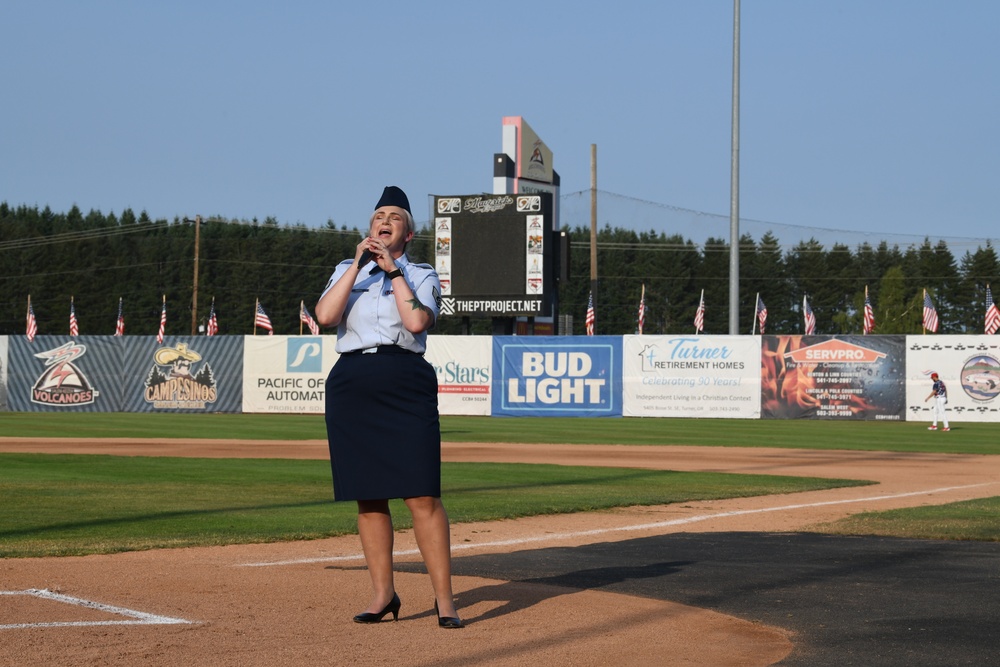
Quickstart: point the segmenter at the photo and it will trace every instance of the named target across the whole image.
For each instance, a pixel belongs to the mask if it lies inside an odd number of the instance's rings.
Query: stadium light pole
[[[730,335],[738,335],[739,331],[739,78],[740,32],[739,28],[740,14],[740,0],[734,0],[733,56],[732,93],[732,140],[731,163],[731,202],[730,225],[730,290],[729,331]]]
[[[199,276],[200,233],[201,219],[200,215],[196,215],[194,221],[185,217],[184,222],[193,222],[195,226],[194,254],[193,263],[194,265],[193,278],[191,336],[197,335],[198,288]]]

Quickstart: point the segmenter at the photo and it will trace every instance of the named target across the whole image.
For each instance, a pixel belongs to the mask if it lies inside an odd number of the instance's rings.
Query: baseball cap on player
[[[930,377],[932,378],[930,379],[938,379],[939,377],[938,373],[934,372],[932,372]]]

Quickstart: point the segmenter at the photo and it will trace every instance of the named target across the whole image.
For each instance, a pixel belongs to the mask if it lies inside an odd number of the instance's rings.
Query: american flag
[[[593,301],[593,295],[591,290],[588,299],[588,303],[585,320],[586,332],[587,336],[593,336],[595,328],[595,313]]]
[[[29,298],[26,319],[26,337],[29,342],[33,341],[38,331],[36,318]]]
[[[873,309],[869,298],[867,285],[866,287],[865,294],[864,313],[863,332],[864,336],[873,333],[875,326],[875,319]]]
[[[256,332],[256,328],[259,327],[266,329],[270,333],[267,335],[273,335],[273,326],[270,320],[259,301],[258,300],[256,309],[254,326]]]
[[[805,329],[805,335],[813,335],[815,332],[816,321],[815,316],[807,300],[807,296],[803,296],[803,309]]]
[[[704,330],[704,325],[705,308],[704,297],[704,290],[702,290],[701,295],[700,302],[695,313],[694,324],[697,334]]]
[[[165,297],[162,305],[160,322],[157,337],[157,343],[162,344],[164,339],[166,322],[167,318],[166,311]]]
[[[760,334],[763,335],[765,332],[765,327],[767,316],[767,310],[766,306],[758,294],[756,312],[759,325]]]
[[[989,335],[995,334],[1000,328],[1000,312],[993,300],[990,287],[987,284],[986,297],[987,308],[985,316],[985,333]]]
[[[932,332],[936,332],[939,324],[937,312],[929,295],[925,289],[924,294],[923,317],[923,328]]]
[[[75,337],[79,335],[78,322],[75,313],[75,309],[73,299],[71,296],[71,305],[69,323],[69,334],[71,337]]]
[[[300,321],[306,324],[312,335],[320,335],[320,329],[318,324],[314,318],[313,318],[304,304],[304,301],[300,301]]]
[[[218,332],[218,326],[217,317],[214,308],[214,298],[213,298],[207,323],[206,330],[206,336],[215,336]]]
[[[125,324],[123,314],[123,302],[120,296],[118,314],[116,322],[116,326],[114,336],[124,336]]]
[[[638,334],[642,335],[644,326],[645,314],[645,302],[644,295],[645,289],[643,283],[638,313]]]

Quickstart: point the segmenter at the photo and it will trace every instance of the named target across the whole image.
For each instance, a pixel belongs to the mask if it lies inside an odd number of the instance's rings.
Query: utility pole
[[[185,219],[185,222],[193,222],[195,226],[194,255],[193,262],[194,267],[193,276],[191,336],[197,335],[198,286],[199,282],[199,265],[200,243],[200,235],[201,219],[200,215],[196,215],[194,220]]]
[[[591,220],[590,243],[590,264],[591,292],[596,310],[598,278],[597,247],[597,148],[596,144],[591,144]]]
[[[730,226],[730,282],[729,335],[739,335],[739,187],[739,115],[740,65],[740,0],[734,0],[733,55],[732,90],[732,138],[731,161],[731,203]]]

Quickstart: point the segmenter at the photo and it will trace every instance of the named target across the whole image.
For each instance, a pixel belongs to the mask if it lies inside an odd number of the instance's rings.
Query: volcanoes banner
[[[763,336],[761,356],[761,417],[769,419],[798,419],[904,420],[906,403],[905,388],[906,369],[905,336]]]

